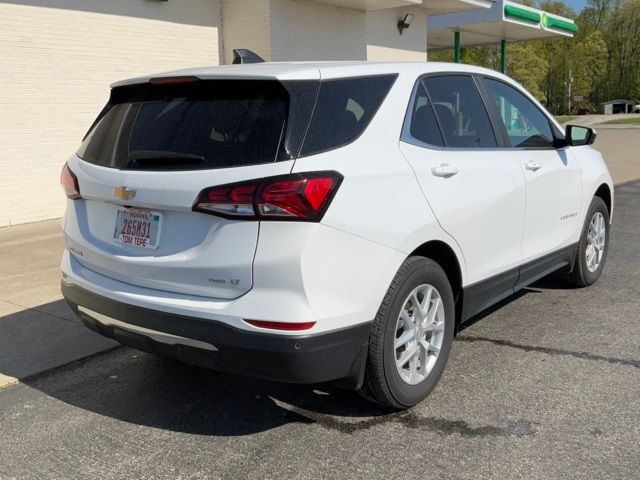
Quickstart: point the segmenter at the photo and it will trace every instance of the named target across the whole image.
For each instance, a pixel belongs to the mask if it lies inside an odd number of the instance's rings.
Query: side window
[[[430,97],[447,147],[472,148],[487,148],[498,147],[488,114],[473,80],[470,76],[456,75],[427,77],[424,82]]]
[[[315,107],[301,151],[301,156],[308,156],[345,145],[355,140],[366,128],[388,93],[397,76],[393,75],[381,75],[383,76],[357,77],[322,81]]]
[[[547,148],[553,145],[554,137],[549,119],[531,101],[516,89],[502,82],[488,78],[484,78],[484,82],[491,97],[503,122],[512,147],[531,148]]]
[[[444,146],[444,142],[432,107],[421,82],[419,82],[417,88],[416,95],[411,110],[411,122],[409,128],[409,132],[412,137],[422,142],[436,146]]]

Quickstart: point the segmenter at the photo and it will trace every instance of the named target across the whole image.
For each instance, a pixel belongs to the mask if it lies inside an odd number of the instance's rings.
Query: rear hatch
[[[246,293],[252,287],[252,265],[259,232],[259,222],[228,219],[191,211],[198,194],[205,188],[290,172],[311,113],[318,85],[317,81],[280,82],[275,80],[200,80],[194,77],[168,77],[141,84],[120,86],[112,90],[110,101],[89,131],[77,153],[67,164],[77,179],[81,198],[69,201],[65,230],[69,250],[76,260],[91,270],[131,284],[179,293],[231,299]]]

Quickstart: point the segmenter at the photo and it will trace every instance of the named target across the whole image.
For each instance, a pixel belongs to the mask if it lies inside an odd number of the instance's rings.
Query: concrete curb
[[[20,381],[16,378],[9,376],[0,373],[0,391],[4,389],[20,383]]]

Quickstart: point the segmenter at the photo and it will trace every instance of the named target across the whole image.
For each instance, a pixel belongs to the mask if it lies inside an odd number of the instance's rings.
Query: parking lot
[[[616,181],[625,183],[617,188],[608,262],[600,281],[589,289],[569,289],[557,278],[544,279],[490,311],[457,337],[446,372],[432,396],[411,411],[394,414],[362,401],[357,394],[329,385],[293,386],[226,375],[160,359],[118,345],[83,328],[59,296],[58,265],[62,244],[58,220],[0,230],[0,353],[0,478],[306,478],[637,478],[640,470],[640,246],[640,182],[627,182],[639,176],[640,165],[633,157],[638,130],[601,129],[599,140]],[[614,139],[624,135],[624,149]]]

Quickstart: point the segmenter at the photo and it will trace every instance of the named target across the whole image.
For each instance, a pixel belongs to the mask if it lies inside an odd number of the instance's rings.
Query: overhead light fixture
[[[402,34],[404,30],[409,28],[412,22],[414,15],[412,14],[405,14],[398,22],[397,26],[398,26],[399,33]]]

